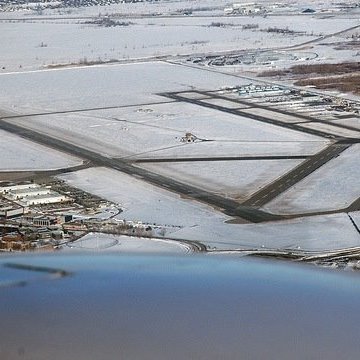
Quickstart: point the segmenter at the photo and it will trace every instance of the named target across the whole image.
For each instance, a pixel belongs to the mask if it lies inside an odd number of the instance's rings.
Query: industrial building
[[[56,225],[61,223],[61,218],[57,216],[44,215],[40,214],[29,214],[27,215],[22,217],[22,219],[21,224],[25,225],[42,226],[47,226],[45,227]]]
[[[25,207],[10,201],[3,199],[0,198],[0,218],[6,219],[10,219],[18,216],[22,216],[26,211]]]
[[[17,183],[17,184],[9,182],[4,182],[0,184],[0,194],[5,194],[10,192],[13,191],[28,189],[36,188],[40,186],[39,185],[34,183],[29,182]]]
[[[66,196],[53,191],[52,191],[47,194],[38,195],[32,196],[28,196],[22,197],[19,201],[22,205],[27,206],[36,205],[40,205],[58,203],[71,201],[71,199]]]
[[[242,15],[248,15],[264,13],[266,11],[264,7],[258,4],[254,3],[235,3],[230,7],[228,7],[224,9],[224,13],[227,15],[235,15],[233,14]]]
[[[29,188],[12,190],[7,192],[7,197],[13,200],[16,200],[21,199],[25,197],[33,197],[42,195],[46,195],[51,193],[51,189],[50,188],[42,187],[38,186],[38,187]]]
[[[0,187],[0,192],[5,198],[9,200],[14,201],[22,207],[26,207],[34,205],[42,205],[47,204],[60,203],[72,201],[72,199],[66,196],[54,191],[48,186],[44,186],[34,183],[24,183],[20,184],[6,184]]]

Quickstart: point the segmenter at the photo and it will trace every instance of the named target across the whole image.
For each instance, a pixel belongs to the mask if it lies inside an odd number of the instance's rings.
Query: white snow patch
[[[185,17],[159,18],[155,16],[133,19],[129,19],[134,25],[105,28],[94,25],[82,24],[80,19],[71,19],[59,21],[47,19],[43,22],[40,15],[37,21],[30,21],[2,22],[2,63],[6,71],[21,71],[40,68],[44,65],[63,63],[78,63],[81,59],[89,61],[118,59],[120,60],[153,56],[212,52],[228,50],[239,50],[239,43],[243,49],[282,47],[299,44],[316,38],[320,33],[327,34],[335,32],[357,24],[357,17],[349,15],[348,18],[324,18],[306,17],[306,30],[304,26],[304,16],[292,14],[288,16],[248,17],[214,17],[212,12],[210,17]],[[300,35],[271,33],[261,30],[278,27],[307,33]],[[133,8],[124,10],[124,4],[120,4],[109,10],[119,14],[128,11],[133,14]],[[147,16],[155,10],[153,5],[144,5],[143,11]],[[260,27],[255,30],[242,30],[242,26],[247,24],[256,24]],[[215,27],[210,25],[217,22],[229,24],[234,26]],[[101,7],[101,13],[106,14],[106,7]],[[183,7],[187,8],[190,4],[182,2]],[[97,6],[92,9],[97,11],[96,16],[100,10]],[[222,15],[223,11],[218,9],[218,13]],[[80,10],[72,9],[74,13]],[[69,17],[77,16],[73,14]]]
[[[314,142],[326,143],[318,137],[268,124],[263,123],[244,117],[194,105],[181,103],[162,104],[138,106],[125,108],[68,114],[27,117],[11,120],[18,124],[82,146],[109,156],[116,156],[147,155],[152,152],[155,157],[159,151],[176,152],[181,148],[185,145],[179,139],[189,131],[201,139],[214,140],[220,147],[222,142],[229,149],[231,143],[237,148],[236,142],[246,142],[256,150],[257,142],[268,142],[268,152],[275,151],[281,151],[282,143],[292,142],[296,143],[309,142],[309,151],[304,143],[302,147],[307,154],[313,148]],[[294,143],[294,151],[288,146],[284,145],[292,154],[298,148]],[[150,65],[149,72],[154,68]]]
[[[224,196],[244,201],[251,195],[287,172],[304,160],[248,160],[246,161],[218,161],[184,162],[149,164],[142,164],[140,166],[149,170],[175,179]]]
[[[354,222],[357,228],[360,230],[360,211],[356,211],[356,212],[349,213],[349,214]]]
[[[191,247],[187,244],[176,241],[164,239],[159,239],[136,237],[115,235],[96,233],[90,233],[78,240],[63,247],[63,250],[68,251],[76,251],[109,252],[132,253],[136,252],[145,253],[185,253],[191,251]]]
[[[117,171],[104,168],[91,168],[72,173],[65,174],[57,176],[69,183],[69,184],[119,204],[125,209],[117,218],[128,220],[137,220],[147,223],[155,223],[159,225],[190,226],[196,226],[199,224],[208,224],[214,221],[221,223],[231,218],[215,211],[210,207],[195,201],[187,201],[183,199],[178,195],[169,191],[156,187],[143,181]]]
[[[225,85],[233,86],[244,84],[249,81],[223,74],[213,73],[210,77],[208,72],[192,68],[160,62],[152,62],[148,63],[137,63],[118,65],[104,65],[89,67],[64,68],[44,71],[1,74],[0,101],[0,106],[4,109],[26,113],[42,110],[56,111],[99,108],[139,104],[150,102],[159,102],[169,100],[153,94],[160,92],[190,90],[194,87],[205,90],[214,88],[215,89]]]
[[[145,221],[178,225],[183,225],[184,228],[171,234],[172,238],[199,241],[211,248],[226,250],[263,248],[270,249],[293,249],[311,251],[323,251],[360,246],[360,237],[346,213],[321,216],[317,216],[284,221],[255,224],[231,224],[223,222],[230,219],[207,206],[190,200],[186,201],[176,195],[165,190],[159,189],[143,182],[112,170],[101,168],[94,168],[59,176],[73,185],[116,202],[124,202],[126,211],[120,215],[128,219],[137,219]]]
[[[0,171],[23,171],[50,170],[75,166],[83,163],[80,159],[57,151],[32,142],[25,139],[2,130],[0,130]]]
[[[254,224],[215,224],[211,227],[201,226],[189,229],[183,229],[176,233],[174,237],[185,238],[192,240],[197,240],[203,243],[212,249],[224,250],[247,249],[281,249],[311,251],[323,251],[350,248],[360,246],[360,236],[345,213],[299,218],[285,221]]]
[[[325,146],[327,142],[295,141],[267,141],[263,142],[255,141],[224,142],[220,141],[214,141],[212,142],[202,142],[188,143],[183,146],[176,147],[174,148],[160,149],[155,152],[141,153],[133,156],[130,158],[141,158],[145,159],[158,158],[176,158],[183,157],[187,158],[198,157],[206,157],[237,156],[285,156],[300,155],[305,156],[312,155],[322,150]]]
[[[286,214],[294,214],[341,209],[347,207],[360,196],[360,169],[359,164],[360,148],[360,144],[354,144],[342,153],[336,158],[327,163],[297,184],[264,206],[264,210],[275,213]]]

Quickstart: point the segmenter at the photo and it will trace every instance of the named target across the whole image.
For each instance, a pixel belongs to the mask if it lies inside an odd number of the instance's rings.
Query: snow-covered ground
[[[360,211],[355,211],[357,212],[353,212],[349,214],[352,218],[359,230],[360,228]]]
[[[129,159],[135,159],[140,158],[144,159],[159,158],[175,158],[182,157],[189,158],[194,157],[249,156],[281,156],[304,155],[302,156],[312,155],[324,148],[327,143],[322,141],[290,141],[286,142],[268,141],[264,142],[252,141],[213,141],[211,142],[204,142],[186,143],[177,147],[159,149],[149,153],[142,152],[136,155],[130,156]]]
[[[181,103],[159,104],[140,107],[99,111],[80,113],[28,117],[11,120],[26,127],[34,129],[99,152],[108,156],[127,157],[136,156],[157,156],[159,152],[165,151],[169,154],[173,151],[188,150],[188,154],[196,155],[196,149],[200,150],[201,146],[190,147],[180,141],[186,132],[191,132],[199,138],[215,141],[220,146],[224,144],[228,150],[231,144],[236,148],[248,146],[247,153],[257,152],[256,143],[267,144],[267,152],[272,155],[274,151],[285,152],[282,147],[295,154],[301,148],[307,155],[326,143],[322,138],[268,124],[261,123],[251,119],[193,105]],[[288,145],[295,142],[293,150]]]
[[[109,156],[132,158],[167,156],[199,156],[205,152],[207,156],[259,154],[268,155],[308,155],[318,151],[326,144],[324,140],[315,136],[259,122],[243,117],[186,103],[147,104],[150,100],[160,102],[168,99],[154,95],[156,91],[207,87],[228,84],[228,79],[238,84],[239,80],[226,75],[214,74],[209,81],[206,72],[184,67],[162,63],[149,63],[54,71],[44,72],[12,74],[0,76],[8,83],[10,88],[25,85],[30,79],[40,86],[27,97],[26,90],[21,103],[16,101],[16,95],[3,92],[4,97],[12,96],[14,106],[51,107],[55,110],[68,110],[85,109],[81,112],[27,117],[10,120],[13,122]],[[209,163],[161,165],[149,165],[151,169],[195,185],[242,200],[251,194],[299,164],[300,160],[290,160],[278,161],[270,161],[218,163]],[[214,141],[193,144],[181,143],[180,138],[190,131],[200,138]],[[113,105],[121,108],[116,108],[91,111],[87,109]],[[39,95],[40,90],[46,93],[53,101]],[[58,85],[54,89],[53,82]],[[120,106],[135,105],[127,107]]]
[[[55,9],[44,9],[41,15],[61,18],[67,15],[72,17],[79,16],[94,16],[112,14],[123,15],[121,14],[136,15],[165,14],[171,14],[182,9],[191,8],[194,10],[204,8],[210,9],[214,12],[219,12],[218,7],[221,9],[221,14],[223,11],[223,7],[227,6],[229,0],[201,0],[201,3],[193,0],[181,0],[169,1],[165,0],[165,1],[141,2],[133,3],[123,3],[98,6],[70,7]],[[12,12],[0,13],[0,18],[6,18],[33,17],[39,16],[37,11],[26,10],[13,13]]]
[[[172,238],[200,241],[212,249],[225,250],[264,248],[275,249],[294,249],[310,251],[322,251],[360,246],[360,236],[346,214],[338,214],[295,219],[286,221],[255,224],[231,224],[224,222],[230,218],[199,202],[182,199],[177,195],[165,190],[154,187],[141,181],[111,170],[100,168],[94,168],[59,176],[72,185],[110,200],[124,205],[125,211],[119,215],[122,218],[152,222],[178,225],[184,228],[170,234]]]
[[[310,62],[356,60],[358,49],[336,50],[336,42],[348,40],[349,34],[341,34],[321,40],[321,36],[331,34],[359,24],[358,16],[343,13],[335,18],[319,14],[311,15],[222,17],[222,7],[230,5],[224,1],[203,0],[211,8],[202,14],[215,16],[149,17],[149,13],[161,8],[166,12],[199,6],[199,2],[183,0],[177,2],[112,5],[106,8],[71,9],[72,19],[68,19],[65,10],[44,11],[44,15],[59,17],[56,21],[32,14],[0,14],[1,44],[0,75],[0,109],[13,113],[35,115],[11,120],[16,123],[110,156],[123,157],[130,160],[143,158],[272,155],[311,155],[321,150],[328,142],[321,138],[195,105],[174,102],[157,94],[163,92],[193,90],[214,90],[226,86],[237,86],[256,82],[254,78],[259,71],[309,62],[304,59],[297,61],[284,58],[266,63],[219,67],[195,66],[176,55],[189,54],[194,57],[218,51],[275,48],[301,44],[319,38],[318,42],[292,48],[289,52],[317,54]],[[201,241],[209,247],[223,250],[259,248],[297,249],[318,251],[360,246],[360,235],[346,213],[258,224],[226,224],[230,218],[209,206],[178,195],[116,171],[103,168],[93,168],[59,176],[69,183],[121,205],[125,210],[117,217],[173,227],[172,237]],[[298,213],[337,209],[347,206],[359,196],[359,168],[357,164],[360,148],[357,144],[309,176],[266,206],[265,210],[277,213]],[[215,192],[242,199],[298,164],[302,160],[268,161],[251,161],[137,164],[158,172]],[[81,161],[8,134],[0,132],[0,170],[50,169],[76,165]],[[179,244],[143,239],[115,241],[111,236],[93,236],[78,241],[75,245],[88,249],[112,247],[118,251],[130,250],[187,251]],[[88,61],[127,60],[161,55],[174,56],[172,60],[185,62],[177,65],[162,61],[120,64],[44,69],[47,65]],[[101,13],[135,15],[124,20],[134,24],[108,28],[85,24],[82,17]],[[211,141],[185,144],[179,140],[187,132]],[[290,30],[286,33],[262,30],[275,27]],[[339,135],[356,136],[357,132],[349,130],[341,133],[337,130]],[[292,122],[297,120],[275,115],[283,120]],[[358,124],[355,119],[337,121]],[[245,69],[249,78],[238,77]],[[354,213],[354,221],[359,225],[359,215]],[[317,6],[317,2],[307,1],[308,6]],[[245,30],[241,27],[251,24],[253,28]],[[292,30],[305,33],[293,35]],[[217,22],[226,26],[216,26]]]
[[[80,165],[82,161],[72,156],[47,148],[4,131],[0,130],[0,171],[15,171],[38,170],[45,170],[65,168]]]
[[[159,18],[155,16],[144,18],[114,18],[119,21],[132,22],[130,26],[102,27],[95,25],[84,24],[85,20],[73,18],[69,19],[43,21],[39,15],[29,21],[19,14],[23,21],[1,21],[2,41],[2,54],[0,72],[13,71],[24,71],[32,69],[38,69],[48,65],[63,63],[77,63],[82,60],[93,61],[107,61],[113,59],[122,60],[164,55],[185,55],[195,53],[210,53],[219,51],[285,47],[300,44],[324,35],[340,31],[358,24],[356,15],[337,19],[336,23],[332,18],[320,18],[316,16],[306,16],[306,27],[304,27],[304,16],[298,15],[286,16],[250,17],[187,17]],[[301,34],[266,32],[266,29],[276,27],[302,33]],[[259,27],[255,29],[242,29],[242,25],[255,24]],[[217,23],[222,23],[226,26],[210,26]]]
[[[118,65],[101,65],[93,67],[67,68],[36,72],[31,72],[0,74],[1,83],[0,90],[0,108],[24,113],[48,110],[55,111],[116,107],[154,102],[161,102],[169,100],[154,94],[161,92],[187,90],[195,88],[204,90],[215,89],[225,86],[234,86],[248,83],[248,81],[230,75],[215,73],[210,76],[208,72],[186,67],[158,62]]]
[[[102,1],[107,5],[95,5],[96,3],[100,4],[100,2],[92,1],[87,3],[94,6],[74,7],[70,7],[50,9],[45,9],[40,13],[47,17],[62,17],[66,15],[74,17],[77,16],[93,16],[114,14],[121,15],[125,14],[130,15],[144,15],[148,16],[152,14],[170,15],[179,13],[187,9],[191,10],[193,15],[209,15],[224,14],[223,8],[233,5],[227,0],[203,0],[199,1],[193,0],[174,0],[172,1],[164,0],[158,1],[129,3],[131,2],[121,2],[117,4]],[[297,15],[305,9],[310,8],[314,9],[320,17],[327,17],[331,14],[338,13],[346,4],[353,5],[353,0],[346,0],[340,3],[335,0],[326,0],[322,1],[314,0],[299,1],[295,0],[280,0],[275,3],[269,0],[258,0],[256,3],[268,9],[272,15],[277,14],[288,14]],[[33,18],[37,16],[41,17],[36,8],[37,3],[28,1],[23,5],[23,11],[0,13],[0,17],[8,18],[29,17]],[[254,14],[246,17],[261,17],[261,15]],[[32,10],[26,9],[28,7],[27,3],[32,6]],[[346,10],[345,16],[349,14],[349,9]],[[307,18],[315,14],[308,14]],[[351,9],[356,12],[356,8]],[[229,19],[233,18],[230,14]],[[326,12],[331,12],[327,15]]]
[[[360,144],[354,144],[338,156],[317,170],[297,184],[279,196],[265,206],[264,210],[275,213],[288,214],[307,213],[311,212],[333,210],[345,208],[360,197],[360,169],[359,164],[360,148]]]
[[[358,138],[360,135],[359,131],[356,131],[337,127],[330,124],[322,123],[310,122],[312,123],[305,124],[301,124],[302,127],[323,131],[340,136]]]
[[[360,118],[356,117],[352,117],[354,118],[339,119],[333,122],[335,123],[344,125],[351,126],[360,130]]]
[[[184,162],[169,163],[143,164],[140,166],[149,170],[197,187],[241,201],[244,201],[254,193],[284,174],[302,162],[302,160],[252,160],[244,161]]]
[[[183,229],[175,233],[173,237],[185,238],[191,240],[197,240],[205,244],[211,249],[216,250],[255,249],[273,249],[311,251],[323,251],[350,248],[360,246],[360,236],[348,217],[347,214],[342,213],[330,215],[316,216],[285,221],[256,224],[215,224],[211,227],[205,226],[201,226]]]
[[[109,252],[132,253],[136,252],[145,253],[184,253],[191,252],[191,247],[187,244],[176,241],[161,239],[157,239],[136,237],[115,235],[96,233],[91,233],[86,235],[82,238],[63,247],[62,250],[67,251],[74,251]]]
[[[104,168],[91,168],[72,173],[60,175],[59,177],[70,184],[114,202],[120,204],[124,210],[118,217],[121,219],[141,221],[145,223],[155,223],[159,225],[190,226],[189,227],[205,224],[209,225],[214,222],[221,223],[231,218],[219,212],[215,212],[211,207],[195,201],[183,199],[178,195],[169,191],[153,186],[143,181],[122,173],[112,170]]]

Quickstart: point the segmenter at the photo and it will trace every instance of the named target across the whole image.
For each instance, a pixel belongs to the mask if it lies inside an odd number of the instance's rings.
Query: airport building
[[[19,216],[23,215],[25,212],[25,208],[22,206],[12,202],[5,199],[0,199],[0,218],[5,219],[10,219]]]
[[[39,186],[38,184],[27,182],[17,184],[6,182],[0,184],[0,194],[6,194],[13,191],[21,190],[38,188]]]
[[[65,202],[70,201],[71,199],[65,196],[53,191],[49,192],[50,193],[31,196],[26,196],[21,198],[20,203],[24,205],[25,206],[38,205],[51,204]]]
[[[29,225],[47,227],[56,225],[60,223],[61,223],[61,218],[60,218],[56,216],[45,215],[37,214],[28,214],[22,218],[21,224],[24,225]]]
[[[43,195],[48,195],[51,193],[51,189],[46,187],[37,186],[37,187],[26,188],[20,189],[16,189],[8,191],[6,195],[10,199],[15,200],[31,197],[29,198]]]
[[[7,183],[0,187],[0,194],[2,194],[4,198],[14,202],[23,207],[26,207],[34,205],[39,205],[59,203],[68,202],[73,199],[54,191],[48,186],[43,186],[35,183],[31,183],[11,184]]]

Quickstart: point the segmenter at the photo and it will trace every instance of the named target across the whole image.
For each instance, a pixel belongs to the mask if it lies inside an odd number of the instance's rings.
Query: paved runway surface
[[[33,130],[27,129],[9,122],[2,120],[0,123],[0,129],[7,131],[49,147],[65,152],[90,161],[97,166],[103,166],[111,168],[143,180],[156,186],[158,186],[192,198],[224,210],[228,215],[237,216],[252,222],[257,222],[275,220],[281,219],[281,216],[275,215],[245,206],[242,206],[234,200],[228,199],[166,177],[134,166],[121,159],[117,159],[109,158],[78,146],[52,137]]]
[[[300,124],[285,122],[268,117],[244,112],[239,109],[204,102],[200,99],[188,98],[180,93],[158,93],[171,101],[158,102],[163,103],[176,101],[189,103],[248,118],[257,121],[270,124],[332,140],[332,144],[313,156],[243,156],[178,158],[128,159],[110,158],[68,142],[50,136],[12,123],[12,119],[35,116],[97,110],[101,108],[79,109],[57,112],[47,112],[34,114],[16,115],[9,114],[0,119],[0,129],[13,133],[46,146],[74,155],[90,162],[95,166],[103,166],[111,168],[143,180],[154,185],[158,186],[203,202],[220,209],[231,216],[237,216],[252,222],[278,220],[285,217],[265,212],[258,209],[300,181],[332,159],[338,156],[353,144],[360,142],[359,138],[346,138],[327,132],[304,127]],[[287,173],[253,195],[242,204],[234,200],[215,194],[133,165],[132,163],[151,163],[174,162],[205,161],[215,161],[280,160],[283,159],[305,159],[302,163]],[[186,91],[186,93],[192,92],[197,95],[235,102],[274,111],[273,109],[239,100],[229,99],[217,93],[202,91]],[[296,114],[278,111],[286,115],[299,116]],[[339,127],[350,128],[339,123]],[[123,106],[114,106],[108,108],[120,108]],[[353,205],[357,206],[359,201],[355,201]]]

